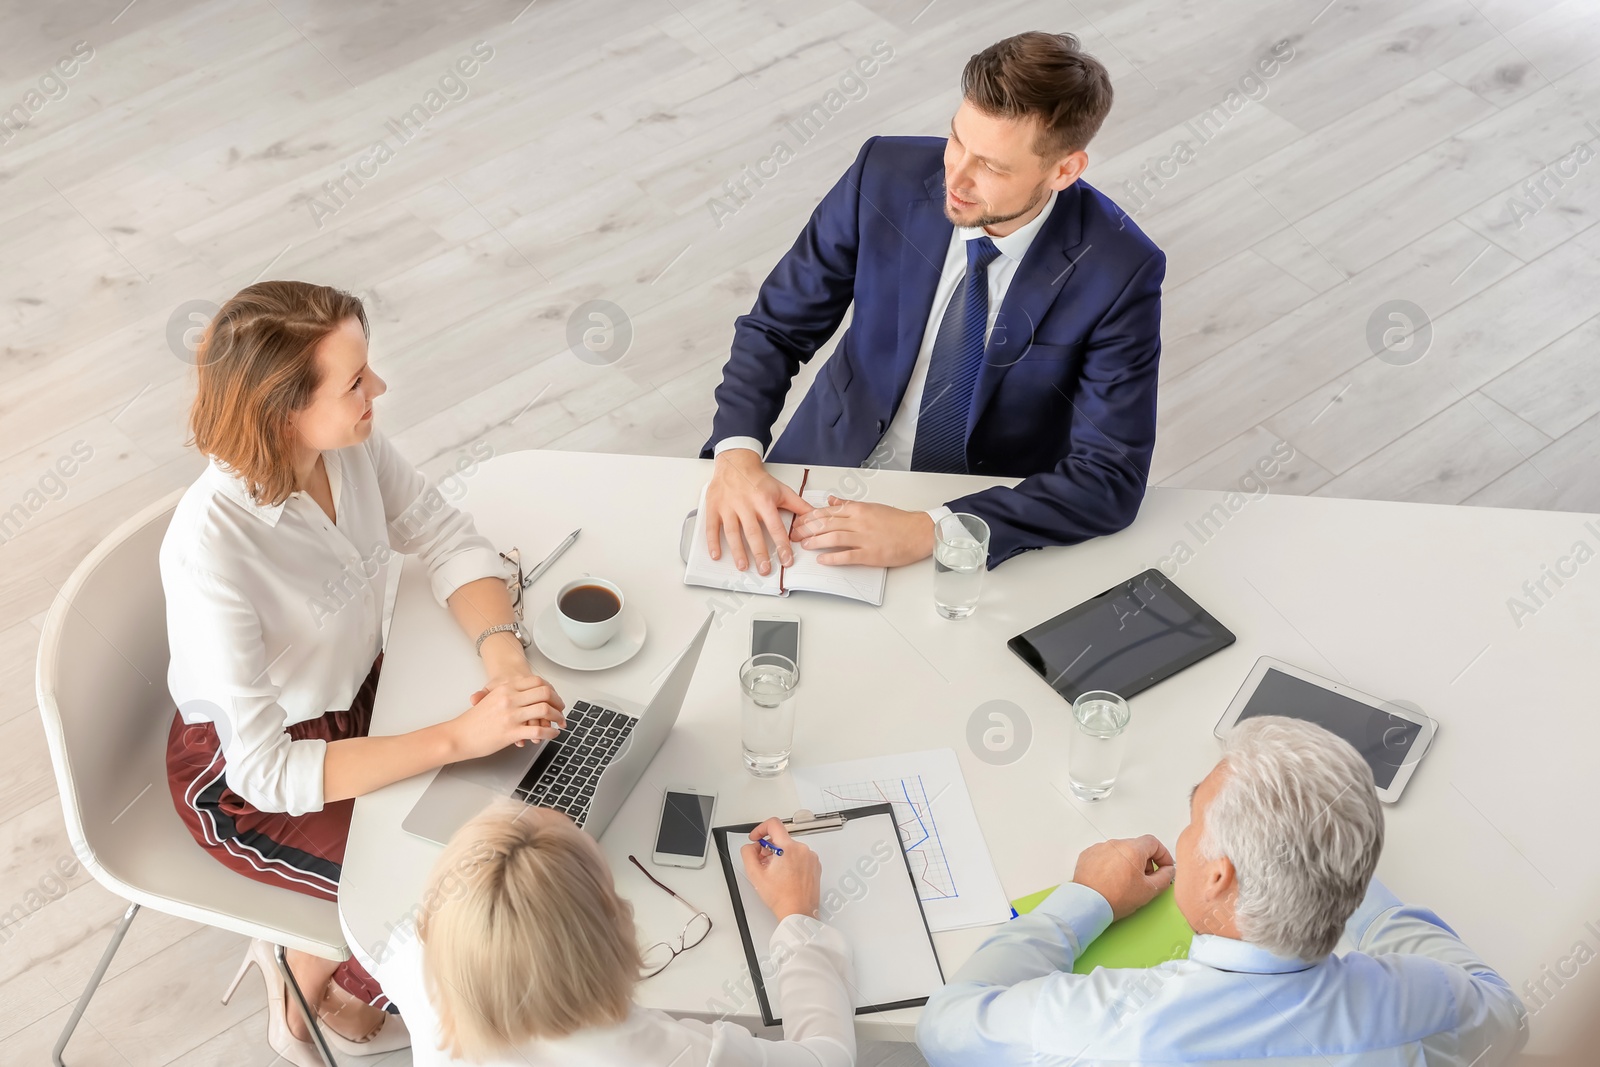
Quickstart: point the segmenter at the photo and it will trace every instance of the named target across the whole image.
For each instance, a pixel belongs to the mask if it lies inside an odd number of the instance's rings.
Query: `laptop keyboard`
[[[568,814],[579,827],[583,826],[599,778],[628,737],[637,720],[617,711],[579,700],[566,711],[567,725],[555,739],[548,741],[513,793],[516,798],[533,805],[554,808]]]

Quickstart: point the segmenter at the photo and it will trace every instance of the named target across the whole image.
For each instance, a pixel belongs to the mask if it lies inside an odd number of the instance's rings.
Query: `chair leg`
[[[287,962],[286,949],[281,945],[274,945],[275,959],[287,986],[307,1023],[313,1044],[328,1067],[339,1067],[321,1031],[316,1014],[312,1012]]]
[[[55,1067],[64,1067],[63,1053],[92,996],[96,990],[140,907],[137,903],[131,903],[114,931],[98,965],[92,974],[72,1013],[65,1025],[52,1052],[52,1059]]]

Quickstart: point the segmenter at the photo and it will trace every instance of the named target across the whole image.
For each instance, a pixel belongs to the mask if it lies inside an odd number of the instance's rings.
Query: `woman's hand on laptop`
[[[454,751],[452,762],[492,754],[511,744],[521,747],[525,742],[553,739],[565,724],[564,702],[546,681],[531,673],[484,687],[471,695],[472,706],[449,723]]]
[[[792,837],[779,818],[773,817],[760,824],[750,832],[751,843],[742,846],[741,855],[746,874],[757,893],[780,922],[793,913],[817,917],[820,906],[821,861],[808,846]],[[763,837],[782,851],[781,855],[759,843]]]

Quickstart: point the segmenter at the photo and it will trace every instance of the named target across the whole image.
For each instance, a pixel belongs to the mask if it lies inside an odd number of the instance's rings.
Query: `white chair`
[[[51,607],[44,626],[37,667],[37,693],[70,840],[77,856],[95,880],[130,903],[55,1046],[52,1061],[62,1067],[62,1053],[135,915],[142,906],[276,944],[278,968],[311,1026],[313,1042],[329,1067],[336,1063],[284,959],[284,946],[336,961],[350,957],[334,903],[257,882],[227,869],[194,841],[173,806],[164,753],[174,708],[166,683],[169,653],[158,558],[160,544],[182,492],[181,488],[130,519],[105,538],[78,566]]]

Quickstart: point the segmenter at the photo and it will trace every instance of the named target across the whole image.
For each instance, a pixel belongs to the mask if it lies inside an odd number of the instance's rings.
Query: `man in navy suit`
[[[1069,35],[1029,32],[998,42],[968,60],[949,137],[873,137],[815,210],[797,241],[765,280],[752,310],[737,320],[732,352],[715,395],[718,409],[702,457],[717,457],[706,500],[708,544],[717,559],[724,528],[737,567],[771,571],[766,529],[783,564],[792,562],[791,540],[824,552],[824,562],[897,566],[931,555],[937,518],[952,511],[979,515],[991,527],[990,568],[1029,548],[1070,544],[1119,530],[1132,522],[1144,494],[1155,435],[1160,303],[1166,257],[1111,200],[1079,178],[1087,165],[1086,146],[1112,106],[1108,72]],[[830,496],[828,507],[813,508],[762,468],[763,457],[774,462],[927,470],[1022,478],[1017,486],[990,488],[920,512]],[[833,334],[853,303],[853,320],[779,439],[766,451],[793,375]],[[794,512],[792,530],[783,528],[784,510]]]

